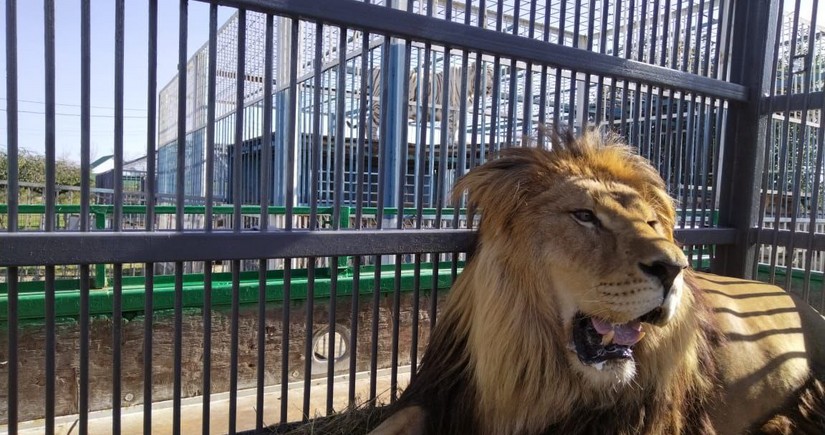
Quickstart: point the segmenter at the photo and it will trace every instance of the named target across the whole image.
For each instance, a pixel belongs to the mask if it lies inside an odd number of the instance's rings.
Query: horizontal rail
[[[730,245],[736,243],[736,230],[731,228],[702,228],[700,229],[677,229],[674,231],[676,240],[683,245]]]
[[[18,214],[44,214],[46,209],[44,204],[20,204],[18,208]],[[80,213],[82,207],[78,204],[56,204],[55,213]],[[92,213],[113,214],[114,205],[106,204],[93,204],[88,207]],[[122,205],[123,214],[146,214],[146,205]],[[176,205],[155,205],[153,209],[154,214],[175,214],[177,210]],[[184,205],[184,214],[205,214],[207,206],[199,205]],[[213,214],[234,214],[234,205],[217,205],[212,207]],[[260,214],[262,208],[258,205],[241,205],[241,214]],[[291,209],[293,215],[309,215],[312,210],[309,206],[296,206]],[[285,215],[287,208],[282,206],[268,206],[267,213],[273,215]],[[321,206],[316,209],[317,214],[332,214],[334,209],[332,206]],[[377,207],[362,207],[362,214],[367,215],[377,214]],[[398,213],[398,208],[384,207],[382,213],[393,215]],[[434,215],[438,210],[434,208],[422,208],[422,215]],[[0,215],[8,214],[8,204],[0,204]],[[453,208],[443,208],[441,213],[448,214],[455,213]],[[341,207],[346,211],[354,216],[354,207]],[[460,208],[459,215],[466,215],[466,208]],[[406,208],[405,214],[411,213],[414,209]]]
[[[0,235],[0,266],[23,266],[77,264],[194,261],[324,256],[372,255],[442,252],[467,252],[473,248],[477,233],[469,230],[420,230],[309,231],[231,232],[105,232],[17,233]],[[729,244],[735,242],[735,229],[688,229],[676,230],[676,238],[685,244]]]
[[[677,84],[681,91],[736,101],[748,101],[747,89],[740,85],[645,63],[495,31],[410,13],[381,6],[354,1],[324,0],[220,0],[219,4],[265,13],[276,14],[324,22],[365,31],[471,50],[495,56],[499,56],[591,74],[608,76],[668,88]]]
[[[792,246],[798,249],[809,249],[819,251],[825,251],[825,234],[819,233],[811,234],[807,231],[800,231],[780,230],[752,228],[748,237],[753,242],[757,240],[765,241],[765,244],[784,247]]]
[[[798,93],[790,95],[780,95],[769,97],[763,97],[763,101],[760,105],[760,110],[763,115],[769,115],[775,112],[811,110],[817,109],[821,107],[823,101],[825,101],[825,91],[816,91],[808,93]]]
[[[0,235],[0,266],[59,265],[64,264],[162,262],[327,256],[376,255],[441,252],[463,252],[472,248],[476,233],[469,230],[390,230],[368,231],[304,231],[294,230],[265,232],[172,232],[40,233],[16,233]]]

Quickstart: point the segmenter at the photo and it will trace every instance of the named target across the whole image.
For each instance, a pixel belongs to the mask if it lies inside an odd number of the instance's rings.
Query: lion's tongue
[[[612,331],[614,332],[612,343],[621,345],[632,346],[641,340],[644,335],[640,322],[634,321],[624,324],[613,324],[594,317],[595,318],[591,318],[593,326],[599,334],[604,335]]]

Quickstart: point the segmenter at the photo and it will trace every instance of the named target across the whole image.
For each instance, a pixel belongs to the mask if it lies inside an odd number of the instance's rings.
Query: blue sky
[[[20,148],[41,154],[44,150],[45,108],[45,87],[43,1],[21,0],[18,4],[18,52],[19,144]],[[57,136],[56,146],[58,158],[80,161],[80,0],[56,0],[55,4],[56,28],[56,66]],[[112,153],[114,133],[114,66],[115,2],[111,0],[91,0],[91,74],[92,92],[91,149],[93,158]],[[145,155],[146,142],[148,15],[148,2],[144,0],[126,0],[125,34],[124,153],[127,160]],[[158,19],[158,90],[168,83],[176,73],[178,53],[178,1],[160,0]],[[208,40],[208,4],[192,1],[189,6],[188,58]],[[0,35],[0,69],[3,75],[0,91],[0,149],[5,149],[7,137],[6,114],[6,87],[5,30]],[[231,16],[233,10],[222,7],[219,11],[219,25]],[[5,6],[0,11],[0,22],[5,29]]]
[[[19,107],[19,145],[21,149],[42,154],[44,149],[44,86],[43,3],[37,0],[18,0],[18,83]],[[56,49],[57,149],[57,158],[80,160],[80,0],[56,0]],[[92,159],[112,153],[114,133],[113,118],[114,94],[114,0],[91,0],[92,40],[91,142]],[[126,0],[125,38],[124,155],[127,160],[144,155],[146,146],[147,58],[147,36],[148,6],[146,0]],[[176,73],[178,40],[178,0],[159,0],[158,29],[158,90],[165,86]],[[203,46],[208,37],[208,4],[192,0],[189,5],[189,32],[187,57]],[[5,149],[7,137],[5,109],[6,99],[5,30],[0,35],[0,72],[4,76],[0,82],[0,138],[0,149]],[[792,10],[797,1],[803,16],[810,19],[813,0],[784,0],[785,11]],[[219,12],[219,25],[231,16],[234,10],[222,7]],[[819,26],[825,25],[825,4],[821,4],[816,18]],[[5,29],[5,7],[0,9],[0,25]]]

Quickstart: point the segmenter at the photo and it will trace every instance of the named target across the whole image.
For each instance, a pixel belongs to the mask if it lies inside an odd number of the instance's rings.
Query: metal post
[[[719,246],[711,268],[716,273],[753,279],[752,265],[758,248],[749,236],[751,229],[757,224],[760,187],[757,183],[757,173],[763,167],[765,141],[770,115],[760,113],[761,102],[772,85],[770,81],[773,55],[773,43],[777,30],[774,18],[778,12],[779,0],[734,0],[734,23],[731,48],[730,81],[747,86],[749,90],[748,102],[730,102],[722,159],[720,191],[719,225],[723,227],[731,227],[737,230],[736,244]],[[755,70],[753,66],[762,66]]]
[[[406,131],[403,126],[407,119],[401,119],[404,104],[408,104],[408,99],[404,92],[404,80],[409,80],[405,66],[405,44],[403,40],[395,38],[390,39],[389,57],[386,61],[387,75],[388,79],[385,121],[385,137],[381,138],[385,144],[381,158],[381,164],[387,171],[386,184],[383,190],[383,206],[399,210],[402,198],[398,197],[398,186],[404,182],[402,175],[393,169],[398,168],[398,160],[405,157],[405,148],[408,142],[408,137],[402,137],[402,133]],[[383,215],[383,228],[394,228],[399,218],[398,213],[388,213]],[[401,10],[407,10],[407,0],[391,0],[391,7]]]
[[[290,116],[298,114],[289,114],[289,95],[290,89],[298,89],[286,87],[290,79],[290,70],[291,64],[289,55],[292,43],[291,39],[291,19],[284,17],[276,17],[276,49],[278,53],[275,84],[278,91],[274,96],[275,115],[274,120],[275,144],[262,144],[262,146],[274,146],[273,157],[274,157],[272,187],[271,191],[273,200],[272,205],[281,206],[286,205],[286,187],[289,182],[287,178],[287,153],[288,147],[293,145],[295,138],[289,138],[289,122]]]

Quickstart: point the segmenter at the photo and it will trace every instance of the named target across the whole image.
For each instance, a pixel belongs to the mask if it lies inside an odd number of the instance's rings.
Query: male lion
[[[469,190],[469,206],[482,210],[476,250],[453,287],[417,374],[395,406],[393,415],[375,430],[375,434],[674,434],[825,433],[825,393],[821,381],[825,372],[825,320],[805,303],[770,285],[689,271],[686,257],[674,241],[675,210],[664,183],[651,165],[613,138],[592,131],[577,139],[568,134],[555,137],[550,151],[533,148],[509,149],[499,158],[475,169],[457,182],[455,196]]]

